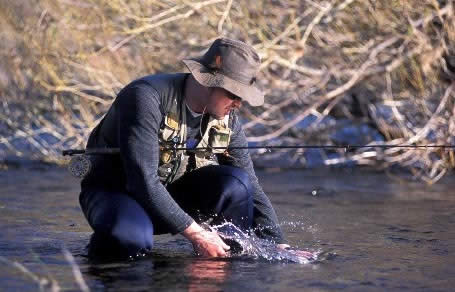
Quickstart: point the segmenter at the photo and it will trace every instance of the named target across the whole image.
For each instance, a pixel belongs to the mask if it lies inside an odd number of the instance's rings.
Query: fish
[[[318,254],[317,252],[312,252],[289,248],[285,249],[277,247],[276,243],[263,239],[257,237],[242,230],[230,222],[226,222],[216,226],[210,226],[210,231],[215,231],[226,244],[230,246],[229,257],[233,257],[237,258],[240,257],[264,259],[271,261],[279,261],[304,264],[312,262],[317,260]]]

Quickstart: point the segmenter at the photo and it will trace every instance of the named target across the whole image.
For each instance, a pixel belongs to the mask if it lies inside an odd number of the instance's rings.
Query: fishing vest
[[[202,138],[198,143],[195,150],[174,150],[171,148],[186,148],[186,142],[187,129],[186,120],[186,109],[183,99],[178,100],[174,98],[162,122],[159,133],[159,160],[158,175],[162,183],[166,185],[176,180],[185,173],[208,165],[219,165],[215,154],[219,154],[226,153],[226,149],[214,149],[211,147],[228,147],[230,141],[231,131],[229,124],[230,114],[226,115],[222,120],[217,120],[209,116],[207,124],[199,126],[206,129],[201,134]],[[204,117],[201,117],[201,123],[204,123]]]

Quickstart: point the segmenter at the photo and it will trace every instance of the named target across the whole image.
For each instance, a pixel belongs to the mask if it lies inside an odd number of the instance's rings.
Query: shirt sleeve
[[[162,119],[159,94],[148,84],[140,83],[130,85],[119,93],[116,102],[118,133],[118,142],[120,149],[120,153],[126,178],[126,189],[152,217],[157,219],[166,229],[175,234],[181,232],[189,226],[194,220],[180,208],[160,181],[157,172],[159,160],[159,144],[158,139],[160,124]]]
[[[254,209],[253,227],[255,232],[259,237],[274,241],[277,243],[285,243],[286,241],[280,228],[276,214],[270,201],[262,189],[255,173],[253,164],[248,149],[233,149],[229,151],[231,158],[227,159],[219,158],[220,164],[226,164],[238,167],[243,169],[247,172],[254,189],[253,201]],[[247,140],[236,113],[232,113],[232,119],[231,126],[232,132],[229,147],[244,147],[248,146]]]

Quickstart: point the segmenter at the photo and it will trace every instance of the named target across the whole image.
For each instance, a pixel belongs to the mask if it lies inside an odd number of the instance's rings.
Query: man
[[[151,250],[153,246],[153,235],[166,233],[181,234],[189,240],[198,254],[213,257],[225,257],[230,248],[215,232],[204,229],[200,224],[210,219],[214,225],[228,220],[245,231],[252,231],[260,237],[274,241],[281,248],[287,247],[274,210],[259,184],[247,149],[224,149],[228,147],[248,146],[238,117],[233,110],[240,108],[243,100],[254,106],[263,105],[264,95],[257,87],[256,75],[260,65],[259,57],[252,47],[242,42],[226,38],[216,39],[202,58],[183,60],[191,73],[150,75],[134,81],[121,90],[105,117],[90,135],[87,148],[120,148],[120,155],[91,155],[92,170],[81,182],[80,204],[85,215],[94,232],[90,244],[91,254],[119,253],[131,256]],[[173,148],[190,148],[195,150],[173,150]]]

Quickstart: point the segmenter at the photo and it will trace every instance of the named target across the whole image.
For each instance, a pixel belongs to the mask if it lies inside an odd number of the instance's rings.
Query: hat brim
[[[221,87],[238,96],[249,103],[252,106],[259,106],[263,105],[264,101],[264,95],[261,90],[254,85],[246,85],[229,77],[218,72],[213,72],[203,65],[196,59],[186,59],[182,61],[187,67],[197,81],[204,86],[209,87]]]

